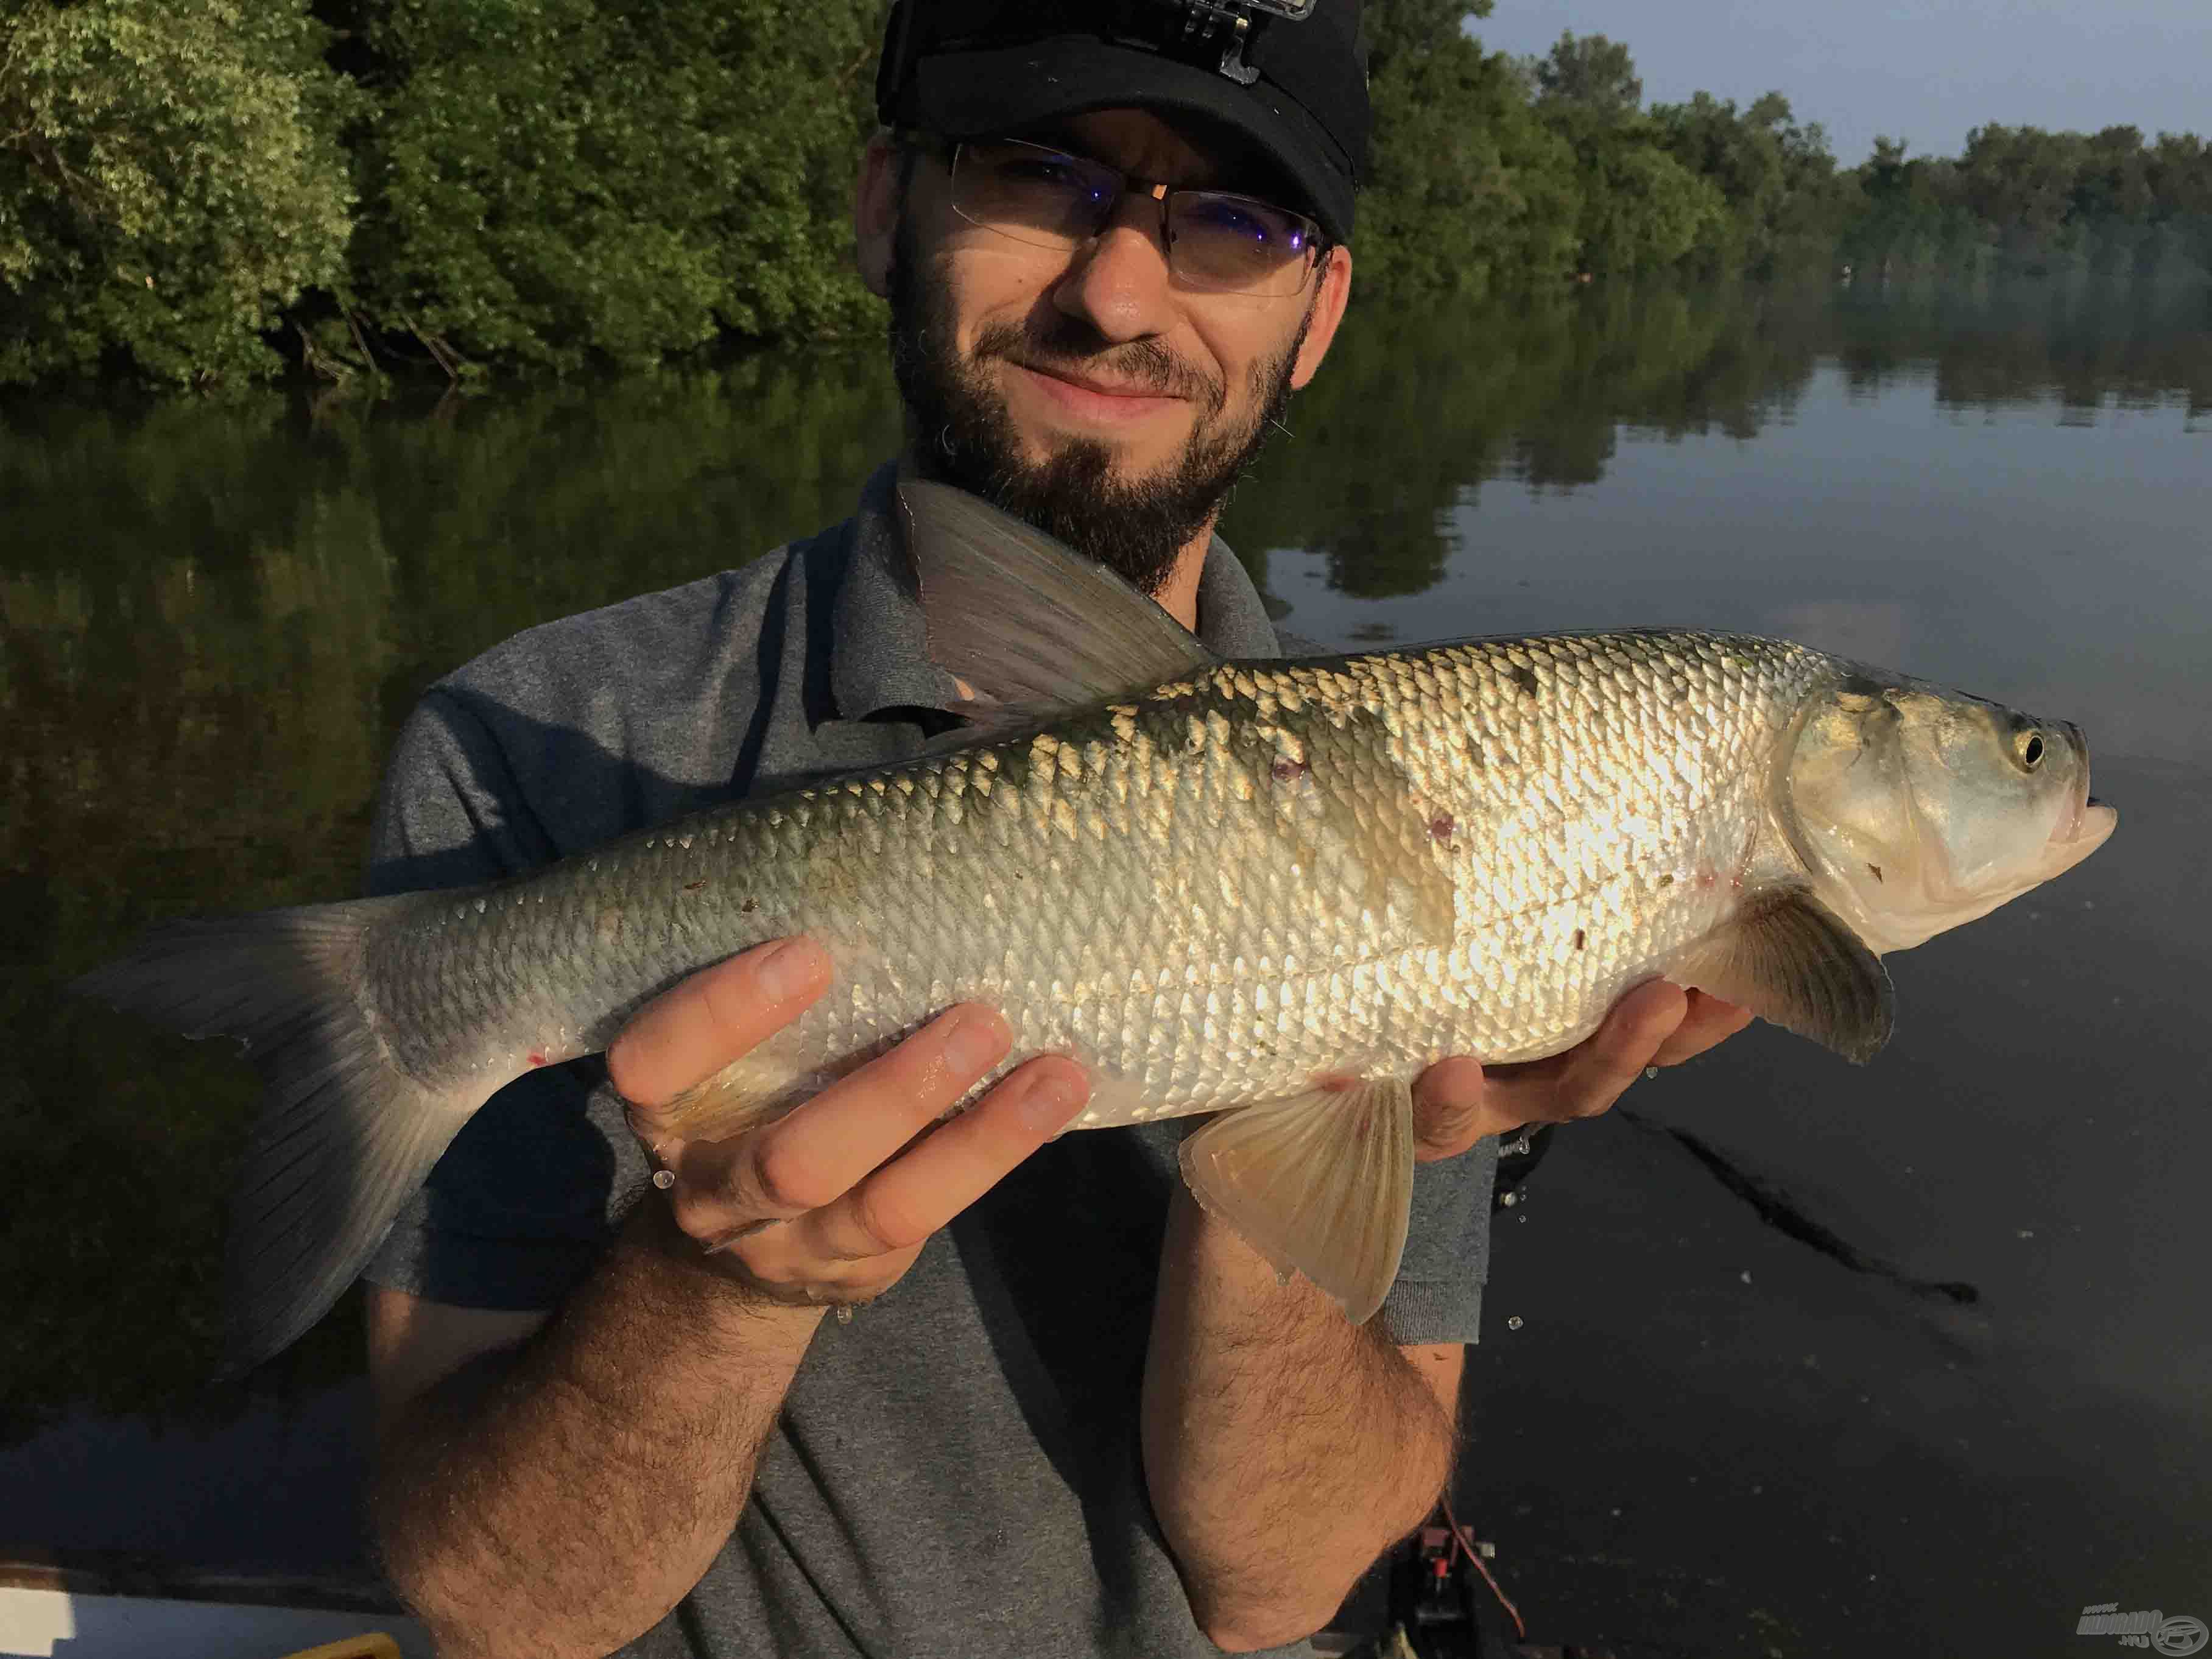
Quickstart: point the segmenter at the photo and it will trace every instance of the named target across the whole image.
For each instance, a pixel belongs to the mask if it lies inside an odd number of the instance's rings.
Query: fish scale
[[[974,999],[1000,1007],[1014,1031],[1013,1054],[1063,1051],[1092,1069],[1095,1100],[1077,1125],[1098,1127],[1295,1094],[1320,1073],[1412,1073],[1447,1053],[1504,1061],[1553,1051],[1591,1029],[1616,997],[1710,928],[1729,897],[1698,876],[1741,869],[1761,829],[1769,757],[1811,689],[1841,668],[1802,647],[1715,635],[1631,634],[1459,644],[1303,664],[1234,664],[1017,738],[702,816],[681,837],[654,831],[525,879],[488,910],[442,900],[378,941],[390,959],[388,1027],[441,1030],[454,1054],[426,1068],[444,1076],[499,1008],[501,1064],[518,1052],[558,1059],[601,1048],[639,1004],[687,972],[760,941],[805,931],[828,945],[839,971],[831,993],[744,1063],[744,1096],[793,1097],[883,1048],[949,1002]]]

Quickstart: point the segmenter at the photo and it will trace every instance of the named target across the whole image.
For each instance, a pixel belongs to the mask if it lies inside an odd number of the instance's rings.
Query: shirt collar
[[[1197,605],[1199,640],[1215,657],[1226,660],[1274,659],[1282,655],[1281,646],[1257,588],[1225,541],[1216,532],[1211,542],[1200,574]]]
[[[927,659],[927,630],[913,569],[905,552],[896,511],[896,464],[886,462],[866,481],[855,514],[842,528],[847,545],[835,606],[830,679],[839,713],[848,720],[865,720],[893,708],[948,708],[959,699],[955,678]]]
[[[925,619],[896,513],[896,464],[886,462],[864,484],[855,515],[839,528],[847,546],[834,611],[830,681],[839,712],[847,720],[866,720],[895,708],[949,709],[959,697],[953,675],[928,659]],[[1281,649],[1257,590],[1224,540],[1214,535],[1199,579],[1197,638],[1212,653],[1224,659],[1273,659]]]

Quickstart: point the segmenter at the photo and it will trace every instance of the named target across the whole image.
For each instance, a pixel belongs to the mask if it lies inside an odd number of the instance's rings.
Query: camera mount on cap
[[[1258,70],[1244,62],[1242,55],[1255,9],[1290,21],[1302,21],[1310,15],[1317,0],[1164,0],[1166,4],[1183,10],[1182,37],[1205,41],[1225,25],[1230,36],[1218,69],[1222,75],[1240,85],[1249,86],[1257,82]]]

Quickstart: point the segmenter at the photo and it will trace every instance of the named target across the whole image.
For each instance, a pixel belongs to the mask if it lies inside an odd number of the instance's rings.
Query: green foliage
[[[364,16],[360,39],[373,58],[380,115],[361,150],[365,212],[352,263],[359,309],[379,327],[457,354],[569,369],[595,356],[633,367],[702,344],[722,334],[785,337],[852,331],[870,320],[864,293],[852,270],[848,198],[878,31],[877,0],[665,0],[648,7],[600,0],[394,0]]]
[[[1787,100],[1771,94],[1744,112],[1701,94],[1688,105],[1640,110],[1641,88],[1628,48],[1603,36],[1565,34],[1544,58],[1518,61],[1484,53],[1432,0],[1423,0],[1415,28],[1401,15],[1377,44],[1372,86],[1376,112],[1374,185],[1363,205],[1358,266],[1362,290],[1403,298],[1540,291],[1580,275],[1636,275],[1682,268],[1761,270],[1825,258],[1844,198],[1820,128],[1795,125]]]
[[[63,7],[45,0],[0,0],[0,384],[85,374],[117,352],[145,380],[183,385],[264,377],[281,365],[259,340],[306,289],[338,278],[352,198],[337,134],[354,95],[319,60],[325,36],[296,0],[88,0]]]
[[[1644,276],[1671,270],[1775,275],[1810,269],[2089,275],[2200,280],[2212,272],[2212,153],[2197,136],[2162,134],[2152,143],[2127,125],[2090,135],[1996,125],[1975,129],[1958,159],[1909,158],[1902,143],[1884,137],[1864,167],[1839,173],[1820,124],[1798,122],[1788,98],[1771,92],[1744,108],[1705,94],[1645,110],[1629,49],[1601,35],[1565,33],[1545,57],[1517,62],[1482,53],[1446,0],[1425,0],[1387,15],[1375,43],[1375,181],[1361,208],[1359,289],[1391,300],[1540,291],[1577,274]]]
[[[1531,77],[1541,104],[1570,106],[1601,117],[1623,118],[1633,114],[1642,105],[1642,87],[1627,47],[1601,34],[1580,37],[1566,30],[1547,55],[1531,65]]]
[[[2157,281],[2212,275],[2212,154],[2196,135],[2164,134],[2147,143],[2138,129],[2121,125],[2092,134],[1991,125],[1974,129],[1957,159],[1911,157],[1902,142],[1881,137],[1856,179],[1863,205],[1840,234],[1839,256],[1855,266],[1893,276],[1940,270],[1987,276],[2000,274],[2128,276]]]
[[[1363,26],[1370,50],[1370,77],[1385,74],[1404,57],[1441,50],[1464,34],[1465,23],[1490,15],[1494,0],[1382,0],[1363,12]]]
[[[1718,187],[1638,136],[1607,143],[1608,134],[1593,132],[1577,149],[1583,185],[1583,210],[1578,223],[1583,267],[1598,275],[1632,275],[1662,271],[1682,263],[1693,251],[1717,245],[1727,208]]]
[[[1376,42],[1370,85],[1374,117],[1372,183],[1362,200],[1356,252],[1358,289],[1394,296],[1469,296],[1519,289],[1530,276],[1564,273],[1572,258],[1579,197],[1572,155],[1564,141],[1534,116],[1516,66],[1502,54],[1486,54],[1461,31],[1455,16],[1423,40],[1404,27]]]
[[[1838,179],[1824,131],[1819,124],[1797,125],[1787,98],[1770,92],[1741,113],[1732,100],[1719,100],[1701,91],[1685,104],[1656,106],[1649,112],[1656,142],[1684,167],[1714,185],[1726,209],[1716,223],[1712,252],[1727,266],[1766,273],[1826,258],[1852,195],[1849,185]]]
[[[721,343],[874,335],[880,321],[853,270],[849,205],[856,153],[868,127],[883,0],[0,0],[0,384],[120,370],[150,383],[204,386],[270,376],[291,358],[335,379],[428,359],[458,378],[507,368],[646,368]],[[1372,166],[1356,237],[1359,295],[1388,302],[1540,295],[1593,275],[1938,269],[2201,276],[2212,270],[2212,159],[2197,137],[1979,127],[1955,161],[1917,158],[1886,139],[1863,167],[1839,174],[1818,123],[1800,124],[1778,92],[1743,107],[1705,94],[1648,109],[1626,46],[1568,31],[1539,59],[1488,53],[1466,31],[1491,0],[1391,0],[1370,8]]]

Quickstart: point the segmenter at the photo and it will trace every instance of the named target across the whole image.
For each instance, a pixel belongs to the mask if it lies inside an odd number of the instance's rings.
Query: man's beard
[[[1223,382],[1184,363],[1156,338],[1114,344],[1080,319],[1050,309],[1034,329],[1004,322],[984,328],[968,362],[957,356],[950,289],[920,255],[902,216],[889,277],[892,361],[897,385],[916,425],[915,462],[927,476],[969,491],[1056,538],[1157,598],[1174,572],[1182,549],[1211,520],[1258,453],[1290,400],[1296,359],[1313,317],[1310,301],[1291,343],[1279,355],[1255,362],[1249,375],[1251,416],[1241,424],[1212,430],[1228,400]],[[1192,402],[1199,415],[1181,455],[1148,477],[1118,477],[1114,446],[1094,439],[1061,439],[1042,461],[1029,460],[1006,400],[993,386],[981,364],[994,356],[1038,368],[1070,368]]]

